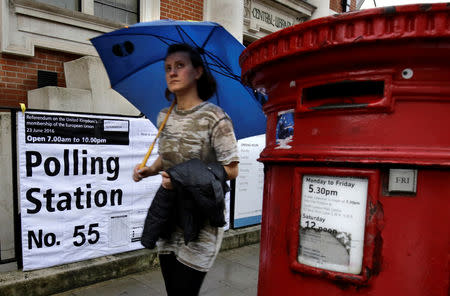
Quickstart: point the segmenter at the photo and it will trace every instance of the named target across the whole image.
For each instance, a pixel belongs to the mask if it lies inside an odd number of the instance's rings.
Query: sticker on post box
[[[282,111],[278,113],[276,131],[276,143],[278,146],[274,149],[290,149],[293,147],[288,144],[293,141],[294,129],[294,109]]]
[[[368,178],[325,176],[303,175],[299,239],[298,262],[310,266],[340,272],[356,274],[361,273],[363,255],[366,207],[368,188]]]

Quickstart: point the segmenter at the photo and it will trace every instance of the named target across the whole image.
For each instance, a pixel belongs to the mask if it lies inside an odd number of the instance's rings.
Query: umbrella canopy
[[[266,119],[259,101],[260,95],[244,85],[240,82],[241,71],[238,60],[245,47],[220,25],[210,22],[201,22],[161,20],[151,22],[141,23],[96,37],[91,40],[102,60],[108,74],[112,87],[127,99],[156,125],[157,115],[162,108],[167,107],[170,103],[166,100],[164,95],[166,87],[164,61],[168,46],[175,43],[186,43],[197,49],[201,54],[206,66],[217,81],[217,92],[209,101],[221,107],[232,119],[236,135],[238,139],[265,133]]]

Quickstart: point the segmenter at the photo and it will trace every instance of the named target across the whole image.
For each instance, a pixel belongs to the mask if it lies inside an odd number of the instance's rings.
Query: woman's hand
[[[137,164],[134,169],[133,171],[133,175],[132,177],[135,182],[138,182],[147,177],[157,175],[162,169],[162,163],[161,156],[158,156],[158,157],[150,167],[146,166],[144,166],[141,170],[140,165],[142,164]]]
[[[233,162],[231,163],[223,166],[227,174],[228,180],[232,180],[236,178],[238,175],[239,171],[238,166],[238,162]]]
[[[173,186],[171,181],[170,176],[167,172],[163,171],[160,173],[162,177],[162,187],[168,190],[172,190],[173,188]]]
[[[140,168],[141,164],[137,164],[134,169],[133,171],[133,175],[132,177],[135,182],[138,182],[142,180],[142,179],[151,175],[151,168],[146,166],[145,165],[142,169]]]

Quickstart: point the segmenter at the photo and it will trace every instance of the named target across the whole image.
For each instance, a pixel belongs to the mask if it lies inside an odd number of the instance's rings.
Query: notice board
[[[258,158],[265,146],[265,134],[256,136],[245,138],[238,141],[238,148],[240,160],[239,167],[239,174],[236,180],[234,206],[234,227],[237,228],[253,225],[261,223],[264,180],[264,168],[263,164],[257,161]]]

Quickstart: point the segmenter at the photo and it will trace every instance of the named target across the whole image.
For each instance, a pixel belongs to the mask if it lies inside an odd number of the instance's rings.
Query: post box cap
[[[242,76],[244,83],[249,83],[251,73],[261,66],[283,58],[308,54],[317,51],[344,46],[350,46],[378,42],[395,42],[408,39],[426,38],[430,39],[435,38],[450,37],[450,3],[436,3],[432,4],[419,4],[378,8],[334,15],[305,22],[276,32],[254,42],[245,49],[239,58],[242,71]]]

